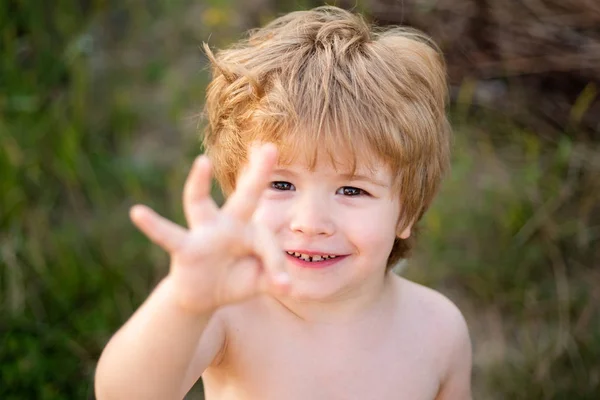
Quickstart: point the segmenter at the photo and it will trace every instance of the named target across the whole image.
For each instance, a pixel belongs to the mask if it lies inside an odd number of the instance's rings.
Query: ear
[[[405,239],[409,238],[411,234],[412,224],[411,222],[410,224],[402,229],[402,227],[398,223],[396,235],[401,239]]]

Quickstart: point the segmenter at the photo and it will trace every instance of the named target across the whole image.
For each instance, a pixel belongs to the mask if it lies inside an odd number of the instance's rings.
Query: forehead
[[[372,174],[389,166],[385,159],[363,135],[353,134],[349,132],[322,132],[318,133],[296,129],[296,130],[263,135],[258,140],[272,142],[277,145],[279,153],[278,163],[280,166],[301,165],[306,169],[313,170],[326,167],[345,174],[366,173]]]
[[[316,143],[311,146],[295,146],[283,143],[278,145],[279,154],[278,167],[287,167],[312,171],[324,172],[332,174],[339,174],[351,176],[361,175],[366,176],[378,176],[388,172],[388,167],[382,159],[372,152],[363,151],[356,151],[345,146],[328,146],[325,144]]]

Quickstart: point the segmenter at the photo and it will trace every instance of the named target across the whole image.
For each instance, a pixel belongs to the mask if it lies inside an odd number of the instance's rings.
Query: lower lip
[[[286,257],[295,264],[302,268],[315,269],[321,269],[330,267],[336,264],[347,256],[338,256],[334,258],[315,262],[306,261],[296,257],[286,254]]]

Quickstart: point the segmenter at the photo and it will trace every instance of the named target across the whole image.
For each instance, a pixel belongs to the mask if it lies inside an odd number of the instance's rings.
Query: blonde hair
[[[246,160],[248,145],[254,141],[270,141],[279,145],[282,162],[289,161],[297,154],[304,154],[313,167],[320,152],[324,150],[335,164],[340,153],[350,156],[354,170],[358,160],[369,163],[373,160],[383,161],[395,175],[394,188],[400,194],[401,208],[400,228],[416,223],[428,208],[449,165],[450,131],[445,111],[447,97],[446,72],[443,58],[435,44],[420,32],[402,27],[383,29],[372,27],[360,16],[332,6],[326,6],[307,11],[292,12],[276,19],[262,28],[250,31],[248,37],[228,49],[213,54],[208,45],[203,45],[212,66],[213,78],[207,89],[205,112],[208,121],[204,137],[204,146],[214,165],[214,173],[225,194],[233,192],[237,174]],[[408,254],[413,242],[397,238],[388,261],[389,267]]]

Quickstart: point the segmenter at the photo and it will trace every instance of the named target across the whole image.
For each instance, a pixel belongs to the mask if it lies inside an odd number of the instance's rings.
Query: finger
[[[146,206],[136,205],[130,211],[130,217],[134,224],[152,241],[170,253],[176,252],[185,239],[187,233],[185,229],[178,225],[161,216]]]
[[[203,220],[205,220],[218,209],[210,196],[211,192],[211,167],[209,159],[203,155],[196,159],[186,180],[183,193],[183,205],[184,211],[189,228],[197,227]]]
[[[291,282],[290,276],[286,268],[285,256],[274,235],[265,227],[258,226],[254,228],[252,233],[253,241],[253,252],[260,258],[263,269],[263,273],[261,285],[263,291],[269,291],[273,289],[279,294],[289,289]]]
[[[263,192],[267,186],[271,172],[277,160],[277,149],[274,144],[270,143],[252,149],[247,167],[238,180],[235,191],[227,202],[223,208],[223,212],[228,214],[243,221],[248,221],[251,217],[257,206]]]

